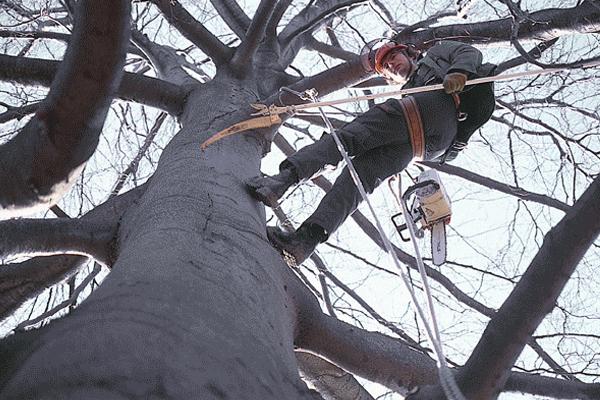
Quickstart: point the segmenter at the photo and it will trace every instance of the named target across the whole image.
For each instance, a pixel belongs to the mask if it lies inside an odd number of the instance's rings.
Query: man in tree
[[[465,87],[466,80],[493,74],[494,64],[482,63],[482,54],[472,46],[452,41],[443,41],[430,49],[423,58],[413,46],[391,42],[363,55],[363,64],[366,69],[373,70],[390,81],[408,88],[443,83],[444,90],[419,93],[400,99],[391,99],[372,108],[343,127],[337,133],[349,155],[367,192],[371,194],[382,180],[405,169],[412,159],[450,161],[465,147],[471,135],[491,118],[495,103],[492,84],[488,83]],[[267,227],[268,237],[275,246],[293,256],[299,265],[314,251],[317,245],[327,240],[328,236],[337,229],[356,208],[362,199],[346,167],[330,190],[324,197],[313,214],[294,232],[286,232],[276,227]],[[289,187],[312,176],[327,164],[335,165],[343,159],[331,135],[324,135],[319,141],[302,149],[282,162],[279,174],[272,176],[257,176],[247,182],[251,194],[266,205],[276,208],[278,200]]]

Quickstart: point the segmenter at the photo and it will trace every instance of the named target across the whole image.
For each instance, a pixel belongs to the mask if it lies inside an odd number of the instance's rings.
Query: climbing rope
[[[360,194],[367,205],[375,221],[377,229],[383,241],[386,251],[391,257],[409,293],[415,310],[424,327],[437,359],[440,384],[448,400],[466,400],[458,387],[453,375],[446,362],[441,343],[441,338],[438,327],[431,293],[423,261],[415,238],[414,225],[408,224],[415,251],[415,256],[417,260],[418,269],[422,279],[426,295],[429,314],[431,325],[428,321],[423,310],[420,305],[410,279],[404,271],[389,238],[385,232],[377,215],[370,201],[358,174],[354,167],[352,161],[331,122],[321,107],[318,108],[320,115],[332,136],[341,155]],[[286,89],[304,99],[309,100],[316,104],[316,91],[312,89],[301,93]],[[404,201],[402,202],[405,215],[410,216]]]

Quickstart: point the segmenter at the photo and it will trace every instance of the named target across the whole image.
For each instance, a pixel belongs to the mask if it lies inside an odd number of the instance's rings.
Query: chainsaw
[[[392,216],[392,220],[402,240],[408,242],[410,237],[404,237],[404,231],[408,229],[408,224],[412,225],[416,237],[420,239],[424,237],[426,229],[431,232],[432,261],[435,266],[442,265],[446,260],[447,253],[446,242],[446,225],[450,222],[451,214],[451,203],[438,174],[435,170],[426,170],[421,173],[417,179],[417,183],[407,189],[400,199],[409,215],[404,217],[404,223],[399,224],[398,219],[403,213],[401,212]],[[412,197],[411,207],[407,206]]]

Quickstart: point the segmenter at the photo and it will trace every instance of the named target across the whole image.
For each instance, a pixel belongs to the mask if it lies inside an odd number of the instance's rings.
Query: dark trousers
[[[366,191],[370,194],[386,178],[402,171],[412,159],[412,148],[405,119],[397,100],[389,99],[384,106],[375,106],[337,131],[337,133],[349,155]],[[357,207],[362,199],[350,175],[347,167],[345,167],[330,191],[325,195],[315,211],[304,223],[314,223],[325,229],[327,236],[334,232]],[[280,169],[292,164],[300,179],[308,179],[326,165],[337,165],[342,159],[332,136],[326,134],[318,141],[303,148],[282,162]],[[429,123],[421,111],[426,139],[428,132],[448,131],[449,140],[444,140],[444,145],[449,146],[456,133],[455,109],[450,96],[444,95],[444,106],[442,111],[453,121],[450,126],[436,127]]]

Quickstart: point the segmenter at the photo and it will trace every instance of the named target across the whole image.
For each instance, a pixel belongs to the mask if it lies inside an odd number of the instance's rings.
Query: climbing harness
[[[400,97],[404,95],[433,91],[444,89],[442,84],[430,85],[396,90],[379,93],[349,97],[341,99],[284,106],[267,105],[255,103],[250,105],[257,111],[251,114],[254,118],[249,119],[233,125],[215,134],[201,144],[201,149],[205,150],[208,146],[225,137],[252,129],[265,128],[278,124],[282,122],[280,115],[285,114],[292,116],[303,110],[356,102],[361,101],[387,97]],[[473,79],[466,82],[465,86],[484,83],[510,80],[527,76],[534,76],[560,72],[566,68],[549,68],[540,70],[532,70]],[[592,68],[600,65],[600,60],[581,64],[580,68]]]
[[[419,176],[416,184],[408,188],[400,198],[401,206],[403,211],[392,216],[392,220],[402,240],[406,242],[423,238],[426,230],[430,231],[431,237],[431,245],[432,261],[434,265],[439,266],[445,263],[447,255],[446,226],[449,222],[452,214],[451,203],[437,171],[433,170],[425,170]],[[403,233],[407,230],[410,223],[416,236],[405,237]],[[405,222],[401,224],[397,220],[402,216]],[[408,203],[412,196],[413,200],[409,208]]]
[[[367,205],[374,219],[378,231],[383,241],[386,251],[391,257],[400,274],[405,286],[411,297],[413,306],[425,329],[437,359],[440,384],[448,400],[466,400],[457,385],[452,372],[448,366],[442,349],[441,340],[434,309],[433,300],[423,262],[419,252],[417,242],[413,241],[418,268],[426,295],[429,317],[429,322],[420,304],[408,276],[404,271],[389,238],[385,232],[377,215],[368,197],[365,189],[352,162],[331,122],[321,107],[318,107],[319,112],[335,142],[338,149],[360,194]],[[299,94],[301,98],[308,99],[316,103],[317,90],[311,89]],[[416,235],[412,224],[407,225],[412,238]],[[403,211],[406,215],[410,215],[406,206]]]

